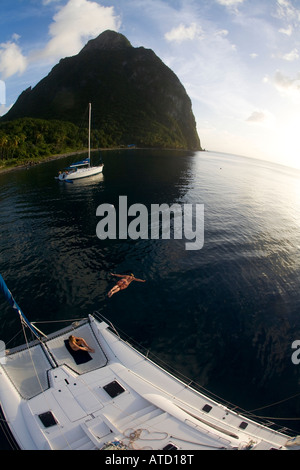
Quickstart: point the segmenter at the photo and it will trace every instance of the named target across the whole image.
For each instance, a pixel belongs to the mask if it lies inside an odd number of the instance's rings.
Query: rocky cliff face
[[[92,102],[93,112],[93,127],[99,131],[99,146],[101,146],[101,135],[120,145],[135,144],[142,146],[181,148],[195,150],[201,149],[190,99],[176,75],[151,51],[142,47],[134,48],[125,36],[112,31],[106,31],[97,38],[88,42],[78,55],[63,59],[55,66],[49,74],[32,89],[30,88],[22,93],[13,107],[2,119],[2,121],[12,120],[17,118],[28,117],[69,121],[79,125],[88,103]]]

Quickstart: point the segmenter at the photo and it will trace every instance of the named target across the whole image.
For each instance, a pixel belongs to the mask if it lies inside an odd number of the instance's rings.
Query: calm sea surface
[[[281,404],[255,412],[261,416],[294,419],[290,421],[275,421],[300,431],[300,409],[299,366],[293,364],[291,344],[300,337],[300,172],[257,160],[209,152],[189,153],[185,152],[124,150],[102,152],[101,157],[105,166],[103,175],[69,184],[57,182],[53,177],[74,159],[69,157],[22,170],[0,175],[0,271],[21,308],[31,321],[42,321],[81,318],[97,310],[133,339],[149,349],[165,362],[219,396],[247,410],[254,410],[276,402]],[[203,249],[196,251],[185,251],[185,240],[100,240],[96,234],[97,223],[96,208],[103,203],[109,203],[118,208],[120,194],[128,196],[128,206],[138,202],[150,209],[151,204],[205,204],[205,239]],[[0,337],[10,347],[23,342],[19,320],[0,293]],[[128,289],[108,299],[107,292],[115,283],[109,273],[133,273],[147,283],[132,283]],[[41,328],[48,332],[64,325],[53,324]],[[4,440],[0,438],[0,448],[5,448]]]

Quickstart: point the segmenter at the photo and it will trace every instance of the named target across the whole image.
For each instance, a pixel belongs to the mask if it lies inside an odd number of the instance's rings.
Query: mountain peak
[[[106,147],[125,145],[130,141],[141,147],[200,149],[200,141],[198,136],[190,99],[178,78],[156,55],[152,50],[141,47],[133,47],[126,37],[114,31],[106,30],[95,39],[89,41],[79,54],[64,59],[54,66],[50,73],[33,88],[22,93],[12,108],[0,120],[2,122],[27,117],[38,119],[57,120],[70,122],[76,125],[82,121],[82,114],[88,102],[93,103],[93,127],[99,146]]]
[[[125,36],[120,33],[110,30],[106,30],[97,37],[97,38],[90,40],[82,50],[82,51],[93,50],[119,50],[127,48],[132,46],[129,40]]]

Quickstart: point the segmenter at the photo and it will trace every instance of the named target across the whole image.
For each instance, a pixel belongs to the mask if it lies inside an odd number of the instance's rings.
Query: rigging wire
[[[288,418],[266,417],[257,415],[255,412],[274,406],[278,405],[285,402],[297,397],[300,396],[300,393],[298,393],[286,398],[255,409],[247,410],[241,409],[245,412],[250,414],[254,417],[262,419],[287,420],[299,420],[300,418]],[[49,321],[40,321],[32,322],[32,324],[43,324],[62,323],[80,321],[85,319],[83,318],[80,319],[77,318],[73,319],[66,319]],[[195,382],[194,382],[197,387],[212,395],[219,400],[222,400],[222,398],[206,389],[206,388]],[[159,362],[166,366],[170,366],[168,364],[152,353],[152,356],[159,360]],[[175,372],[179,373],[180,376],[185,379],[190,380],[190,379],[184,375],[180,373],[174,369]],[[23,331],[21,329],[7,344],[13,340],[17,336]],[[233,409],[237,408],[237,405],[229,402],[225,402],[229,405],[233,406]],[[189,381],[187,386],[191,385],[194,381]],[[130,341],[135,342],[132,338],[129,338]],[[142,347],[141,345],[138,346]]]
[[[293,395],[292,396],[281,400],[270,404],[268,405],[263,406],[249,411],[251,413],[273,406],[277,405],[289,400],[298,397],[296,396],[300,396],[300,393]]]
[[[41,339],[42,338],[37,337],[29,327],[20,314],[20,319],[22,327],[22,331],[24,336],[25,342],[33,368],[35,376],[39,385],[41,392],[41,394],[43,394],[45,401],[49,405],[49,409],[51,409],[50,403],[48,403],[49,401],[46,394],[41,382],[32,356],[31,349],[28,338],[26,332],[26,327],[30,330],[31,334],[37,339],[42,346],[43,343]],[[60,425],[58,425],[58,428],[60,432],[61,436],[61,437],[66,443],[68,447],[72,450],[72,447],[67,438]],[[4,419],[0,421],[0,426],[2,421],[8,424],[6,420]]]
[[[257,418],[265,420],[269,419],[276,420],[294,420],[292,421],[300,420],[300,418],[279,418],[269,417],[254,415],[252,411],[258,411],[258,410],[266,408],[275,404],[278,404],[300,395],[300,393],[288,398],[280,401],[251,411],[245,413],[251,413],[251,415]],[[25,326],[29,327],[26,322],[21,318],[21,322],[25,339],[33,365],[36,376],[38,381],[41,388],[41,392],[44,393],[44,391],[34,364],[29,345],[25,331]],[[74,319],[70,320],[64,320],[37,322],[38,323],[48,323],[65,322],[67,321],[74,322]],[[134,437],[131,443],[133,446],[133,441],[138,440],[142,440],[147,441],[147,438],[143,438],[139,435]],[[65,435],[62,432],[62,437],[70,448],[72,448],[68,441]],[[86,384],[89,390],[90,386],[85,381],[83,378],[84,377],[76,378]],[[207,390],[206,389],[195,383],[201,389]],[[153,427],[154,433],[156,430],[155,425]],[[42,340],[39,337],[39,341],[43,344]],[[190,384],[183,384],[187,387]],[[160,362],[165,363],[161,359]],[[198,445],[202,445],[201,443],[197,443]],[[175,439],[177,437],[171,436]],[[181,376],[185,377],[182,373]],[[76,318],[75,321],[79,321]],[[217,448],[222,448],[220,447],[214,447]]]
[[[18,331],[6,344],[7,347],[17,336],[18,336],[24,331],[22,329]]]
[[[254,415],[255,418],[274,420],[289,421],[299,421],[300,419],[300,417],[296,418],[297,417],[292,418],[280,417],[274,417],[262,416]]]
[[[268,417],[256,415],[254,412],[289,400],[296,397],[300,395],[300,393],[287,398],[275,403],[249,411],[239,407],[239,406],[225,400],[221,397],[207,389],[201,385],[195,382],[185,375],[178,371],[153,353],[151,353],[152,356],[158,364],[160,364],[164,367],[174,372],[182,380],[187,382],[183,384],[187,387],[194,385],[196,390],[198,389],[206,394],[209,398],[217,400],[233,411],[237,410],[238,413],[243,413],[245,417],[252,418],[260,419],[264,421],[269,420],[291,421],[295,421],[300,420],[300,418],[286,418]],[[131,344],[136,344],[142,351],[146,349],[145,348],[125,333],[119,328],[118,329],[122,335],[126,337]],[[148,357],[149,349],[146,354],[147,359]],[[289,430],[294,433],[294,430]]]

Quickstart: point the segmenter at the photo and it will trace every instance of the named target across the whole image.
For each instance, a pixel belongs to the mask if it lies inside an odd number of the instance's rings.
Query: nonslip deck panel
[[[3,368],[20,395],[24,398],[28,399],[38,394],[47,389],[49,385],[48,381],[47,372],[51,367],[51,365],[41,346],[37,345],[30,348],[21,350],[6,357],[6,362],[3,366]]]
[[[77,336],[83,337],[89,345],[95,352],[89,354],[89,360],[86,355],[84,360],[81,354],[75,358],[68,350],[65,343],[68,339],[71,333],[69,331],[55,337],[46,342],[42,346],[39,344],[26,348],[21,349],[11,354],[7,354],[6,363],[2,366],[8,376],[20,395],[25,399],[29,399],[35,396],[49,388],[48,372],[52,367],[51,363],[43,349],[45,347],[50,353],[57,366],[66,365],[79,374],[82,374],[103,367],[107,364],[107,359],[90,326],[87,322],[75,330]]]
[[[67,341],[71,333],[69,332],[61,336],[56,337],[47,342],[47,347],[49,350],[55,361],[59,366],[64,364],[68,366],[78,374],[82,374],[98,368],[104,367],[107,363],[107,359],[91,328],[90,324],[87,323],[81,326],[74,331],[75,335],[83,338],[87,343],[95,352],[93,353],[88,353],[91,359],[87,361],[80,360],[78,356],[75,358],[66,347],[65,341]]]

